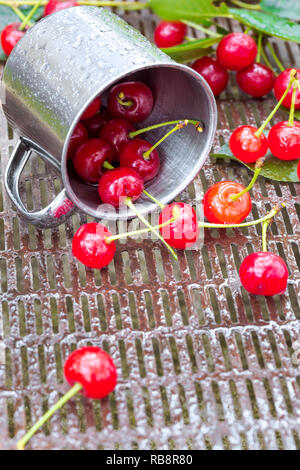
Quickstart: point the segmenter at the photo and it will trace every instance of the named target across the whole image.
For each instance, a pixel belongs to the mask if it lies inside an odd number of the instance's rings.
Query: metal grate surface
[[[70,402],[31,441],[32,449],[264,449],[300,449],[300,373],[292,358],[299,335],[300,254],[299,249],[300,222],[299,185],[274,183],[260,178],[252,193],[254,218],[264,215],[277,201],[287,203],[287,209],[277,216],[269,231],[269,248],[287,261],[291,273],[287,293],[281,297],[265,298],[249,296],[240,286],[237,272],[241,261],[248,253],[260,248],[260,227],[238,230],[205,230],[205,243],[201,249],[179,253],[178,263],[171,260],[168,252],[159,242],[134,240],[118,246],[114,262],[101,272],[84,269],[71,255],[71,240],[76,228],[87,220],[83,214],[78,214],[58,229],[41,231],[22,223],[4,192],[2,178],[0,182],[0,276],[1,302],[0,399],[0,449],[14,448],[17,438],[68,388],[64,382],[62,368],[65,359],[74,348],[89,344],[98,345],[110,352],[119,370],[119,381],[115,392],[105,401],[91,401],[78,397]],[[219,127],[215,143],[216,149],[229,135],[230,129],[242,123],[259,124],[274,104],[272,96],[263,101],[250,99],[239,92],[232,77],[232,83],[218,101]],[[28,164],[22,182],[24,198],[31,209],[46,204],[60,188],[60,180],[50,175],[43,162],[36,159]],[[203,190],[219,179],[234,179],[246,185],[252,176],[239,165],[231,162],[214,163],[209,160],[195,181],[181,196],[183,200],[200,206]],[[132,12],[124,17],[151,38],[156,19],[147,12]],[[1,176],[14,143],[14,137],[1,113]],[[299,65],[299,45],[274,43],[284,63]]]

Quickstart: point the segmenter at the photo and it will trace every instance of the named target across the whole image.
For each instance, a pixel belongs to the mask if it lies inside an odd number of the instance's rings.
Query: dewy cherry
[[[73,166],[76,173],[85,182],[92,184],[98,183],[100,178],[103,173],[103,166],[104,162],[110,162],[113,160],[114,152],[110,144],[103,139],[89,139],[79,147],[72,160]]]
[[[286,69],[278,75],[275,81],[274,86],[274,93],[277,100],[280,99],[287,88],[289,84],[291,73],[295,70],[297,74],[296,78],[299,80],[300,78],[300,69],[290,69]],[[291,108],[292,96],[293,91],[290,87],[289,91],[282,102],[282,105],[288,108]],[[295,109],[300,109],[300,91],[297,89],[295,100]]]
[[[160,228],[160,232],[164,239],[171,247],[178,249],[185,249],[191,247],[197,242],[199,235],[198,219],[194,210],[190,205],[180,202],[178,203],[174,203],[164,207],[160,215],[159,220],[160,225],[164,224],[172,219],[175,219],[169,224]]]
[[[245,189],[241,184],[231,181],[222,181],[211,186],[205,194],[202,203],[205,217],[212,223],[223,224],[240,224],[249,214],[252,207],[251,199],[249,193],[247,192],[240,196],[237,200],[233,201],[231,197],[244,191]]]
[[[229,76],[227,70],[218,63],[217,61],[210,57],[204,57],[197,60],[191,67],[203,76],[211,88],[214,95],[217,96],[226,88],[228,82]]]
[[[9,56],[19,40],[23,37],[26,31],[25,30],[21,31],[20,30],[21,23],[17,22],[9,24],[2,30],[0,39],[2,48],[4,52],[7,56]]]
[[[144,187],[143,181],[139,174],[134,169],[121,167],[108,171],[100,178],[98,190],[99,191],[99,195],[103,203],[112,205],[117,208],[122,204],[126,203],[127,198],[130,198],[132,202],[136,201],[142,194]]]
[[[113,258],[116,250],[116,246],[114,242],[107,243],[105,239],[112,235],[107,228],[99,223],[89,223],[80,227],[73,238],[72,245],[72,253],[78,260],[86,266],[93,269],[101,269],[109,264]]]
[[[232,134],[229,141],[229,145],[233,155],[241,161],[245,163],[250,163],[254,162],[263,157],[267,153],[268,149],[268,142],[266,137],[262,133],[258,136],[258,129],[252,126],[245,125],[237,128]]]
[[[24,450],[26,445],[31,438],[53,415],[57,411],[79,392],[91,399],[100,399],[105,397],[115,389],[117,381],[117,371],[114,363],[111,357],[104,351],[98,347],[92,346],[88,346],[76,350],[70,355],[65,363],[64,370],[64,374],[66,379],[72,387],[52,408],[47,411],[44,415],[26,434],[22,439],[17,442],[17,450]]]
[[[111,144],[115,152],[115,160],[119,160],[119,156],[120,152],[125,145],[130,142],[130,138],[129,133],[136,130],[135,129],[132,124],[128,121],[120,118],[116,118],[109,121],[101,128],[99,136],[104,139]]]
[[[223,38],[220,42],[217,48],[217,59],[220,65],[227,69],[237,71],[245,68],[249,66],[254,63],[258,51],[257,46],[253,38],[248,35],[244,33],[230,33]]]
[[[86,128],[83,124],[79,122],[76,126],[74,131],[70,139],[67,158],[70,159],[73,157],[79,148],[84,142],[88,140],[88,132]]]
[[[128,167],[132,168],[139,173],[144,182],[152,180],[159,172],[160,165],[160,161],[158,153],[155,149],[151,151],[149,155],[145,158],[145,153],[150,150],[151,150],[152,146],[150,143],[145,140],[138,138],[132,140],[123,147],[120,154],[120,167]]]
[[[140,82],[135,82],[130,82],[119,83],[112,88],[110,92],[107,105],[109,111],[112,116],[126,119],[131,122],[139,122],[145,120],[150,114],[153,108],[153,104],[154,102],[152,93],[148,86]]]
[[[182,43],[186,34],[187,29],[186,25],[181,22],[177,21],[161,21],[156,28],[154,34],[154,41],[157,46],[161,48],[166,48],[174,46]]]
[[[85,110],[81,117],[81,120],[84,120],[89,119],[95,115],[97,114],[100,109],[101,105],[101,97],[99,96],[95,98]]]
[[[293,90],[291,106],[289,120],[284,122],[280,122],[273,126],[270,131],[268,137],[269,148],[273,155],[282,160],[292,160],[300,158],[300,123],[294,121],[294,115],[296,94],[298,87],[298,82],[295,81],[293,85]]]
[[[108,112],[106,108],[103,111],[96,114],[90,118],[84,120],[84,125],[86,128],[88,132],[89,138],[99,138],[100,132],[103,126],[109,122],[112,118]]]
[[[71,7],[78,6],[80,5],[76,2],[71,0],[62,1],[56,0],[50,0],[45,6],[44,12],[44,16],[46,16],[54,13],[63,9],[69,8]]]
[[[275,76],[272,70],[266,66],[259,63],[254,63],[246,68],[238,71],[236,77],[237,83],[241,90],[250,95],[257,98],[262,97],[268,94],[272,91],[274,84],[275,80]]]

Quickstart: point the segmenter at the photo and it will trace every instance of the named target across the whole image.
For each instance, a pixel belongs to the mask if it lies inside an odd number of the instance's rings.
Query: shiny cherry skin
[[[67,157],[69,159],[71,159],[75,154],[79,148],[84,142],[88,140],[88,132],[85,126],[80,122],[76,125],[76,126],[70,140]]]
[[[89,119],[95,115],[97,114],[100,109],[101,105],[101,97],[99,96],[95,98],[85,110],[81,117],[81,120],[84,120]]]
[[[64,374],[66,379],[71,386],[75,385],[77,383],[81,384],[83,388],[81,393],[88,398],[95,399],[100,399],[105,397],[114,390],[117,382],[117,373],[115,365],[111,357],[106,352],[99,348],[90,346],[88,347],[83,347],[73,352],[68,358],[65,363],[64,370]]]
[[[131,168],[120,167],[106,172],[101,178],[99,182],[99,188],[98,186],[99,195],[103,203],[112,205],[116,208],[123,204],[126,197],[131,198],[132,202],[136,201],[141,195],[144,188],[143,180],[137,172]]]
[[[297,166],[297,175],[300,182],[300,160]]]
[[[44,16],[47,16],[63,9],[70,8],[70,7],[79,6],[77,2],[69,0],[63,1],[54,0],[50,0],[45,6],[44,12]]]
[[[128,121],[120,118],[116,118],[109,121],[102,127],[99,136],[109,142],[113,148],[115,152],[115,160],[119,160],[119,155],[124,145],[130,142],[129,133],[135,130],[132,124]]]
[[[140,82],[124,82],[114,86],[110,92],[107,106],[110,113],[113,117],[124,118],[131,122],[139,122],[145,120],[150,114],[153,108],[153,104],[154,102],[152,93],[148,86]],[[120,104],[120,100],[128,105]]]
[[[105,239],[111,235],[107,228],[99,223],[89,223],[80,227],[73,238],[72,245],[72,253],[78,260],[86,266],[93,269],[101,269],[109,264],[112,260],[116,250],[115,242],[106,243]]]
[[[2,30],[0,40],[2,48],[4,52],[7,56],[9,56],[19,40],[23,37],[26,31],[20,31],[19,29],[21,25],[21,23],[17,22],[9,24]]]
[[[205,56],[197,60],[191,67],[199,73],[199,74],[203,76],[209,85],[213,92],[214,96],[218,96],[226,87],[228,82],[229,76],[227,70],[220,65],[217,61],[210,57]]]
[[[233,132],[230,138],[229,143],[230,148],[234,156],[244,163],[252,163],[265,156],[268,150],[268,141],[264,134],[262,134],[258,137],[255,135],[258,130],[257,128],[250,126],[240,126]]]
[[[292,69],[290,68],[280,73],[275,80],[274,87],[274,93],[277,100],[279,101],[286,90],[288,86],[290,79],[290,73]],[[292,99],[293,87],[291,87],[285,99],[283,100],[282,105],[287,108],[290,108]],[[295,105],[295,109],[300,109],[300,92],[297,88],[296,94]],[[298,74],[296,74],[298,81],[300,78],[300,69],[296,69]]]
[[[89,139],[78,149],[72,160],[74,169],[78,176],[84,181],[91,184],[98,183],[103,171],[103,165],[105,161],[111,162],[114,156],[114,152],[110,144],[103,139]]]
[[[257,55],[257,46],[254,40],[248,35],[244,33],[230,33],[223,38],[220,42],[217,48],[217,59],[220,65],[227,69],[237,71],[245,68],[253,64]]]
[[[283,259],[277,255],[269,252],[256,252],[247,256],[242,263],[239,271],[240,279],[243,286],[249,293],[256,295],[271,296],[284,293],[287,287],[288,275],[288,269]]]
[[[186,34],[187,29],[186,25],[178,21],[161,21],[156,28],[154,34],[154,41],[158,48],[166,48],[174,46],[182,43]]]
[[[212,185],[204,195],[203,204],[204,215],[210,223],[221,224],[239,224],[248,216],[252,208],[251,198],[248,192],[235,201],[230,200],[230,196],[239,193],[245,189],[241,184],[231,181],[222,181]]]
[[[276,157],[282,160],[289,160],[300,159],[300,122],[294,121],[293,125],[289,127],[288,121],[283,121],[285,122],[280,122],[273,126],[270,131],[268,137],[268,142],[269,148],[272,154]]]
[[[122,149],[120,155],[120,167],[128,167],[132,168],[139,173],[144,182],[150,181],[158,174],[160,166],[160,161],[158,153],[155,149],[151,152],[148,158],[144,158],[143,154],[153,146],[145,140],[139,138],[135,138],[125,145]]]
[[[83,123],[86,128],[88,132],[89,138],[98,138],[100,133],[101,128],[108,122],[112,119],[110,115],[107,110],[103,110],[103,111],[96,114],[90,118],[85,120],[84,121]]]
[[[185,203],[179,202],[165,206],[160,215],[159,220],[159,225],[162,225],[172,219],[176,219],[170,223],[170,224],[160,228],[160,232],[165,241],[172,247],[176,249],[185,249],[191,247],[197,242],[199,235],[198,219],[194,210],[191,206]]]
[[[272,91],[274,84],[275,80],[275,76],[272,70],[266,66],[262,64],[258,63],[254,63],[246,68],[238,71],[236,77],[237,83],[241,90],[249,95],[257,98],[262,97],[268,94]]]

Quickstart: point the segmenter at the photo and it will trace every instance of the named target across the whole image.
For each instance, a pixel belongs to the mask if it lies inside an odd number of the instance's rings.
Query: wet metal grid
[[[14,143],[14,137],[1,113],[0,133],[5,144],[1,153],[0,208],[0,287],[1,291],[0,398],[0,448],[11,449],[27,427],[32,423],[67,390],[62,371],[64,360],[75,347],[90,344],[97,345],[110,352],[119,370],[119,381],[115,392],[102,402],[85,400],[80,396],[70,402],[30,441],[32,449],[300,449],[300,373],[293,355],[299,335],[300,254],[299,249],[300,220],[299,185],[274,183],[260,178],[252,193],[254,218],[261,216],[277,202],[287,202],[287,209],[277,216],[269,232],[269,248],[287,261],[291,273],[287,293],[282,297],[262,298],[249,296],[240,286],[237,271],[242,259],[249,253],[260,248],[260,227],[238,230],[206,230],[202,249],[180,253],[178,264],[171,259],[167,250],[157,241],[133,241],[118,245],[114,262],[101,272],[84,269],[71,255],[71,240],[76,228],[87,220],[83,214],[78,214],[58,229],[41,231],[25,224],[20,220],[5,193],[2,178],[6,163]],[[232,83],[218,101],[219,123],[215,149],[228,138],[229,130],[242,123],[258,124],[275,103],[272,97],[262,101],[249,99],[239,92],[232,77]],[[60,188],[59,177],[50,174],[42,161],[35,159],[28,165],[22,180],[24,198],[31,209],[46,204]],[[239,165],[231,162],[213,163],[209,160],[195,181],[180,197],[184,201],[200,204],[201,194],[212,183],[221,179],[234,179],[246,185],[252,175]],[[155,19],[147,12],[133,12],[124,17],[151,38]],[[299,65],[299,47],[295,44],[274,43],[284,63]]]

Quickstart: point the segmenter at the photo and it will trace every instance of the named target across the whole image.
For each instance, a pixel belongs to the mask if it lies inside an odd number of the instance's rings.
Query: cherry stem
[[[125,96],[123,92],[120,92],[118,96],[116,96],[116,98],[119,104],[126,107],[130,107],[134,104],[133,101],[129,100],[127,101],[123,101],[124,96]]]
[[[261,58],[262,44],[262,40],[263,36],[261,32],[258,37],[258,43],[257,48],[258,46],[258,51],[256,59],[256,62],[260,63]]]
[[[154,202],[155,202],[162,210],[165,206],[153,196],[145,190],[143,190],[143,193],[150,199]],[[115,169],[108,161],[104,162],[102,166],[106,169],[111,170]]]
[[[235,224],[216,224],[201,222],[198,223],[199,228],[242,228],[257,225],[269,220],[273,218],[281,209],[277,204],[265,217],[253,221],[245,222],[247,223]],[[285,207],[285,204],[282,204],[282,207]]]
[[[257,11],[261,10],[261,6],[258,4],[251,4],[238,0],[231,0],[231,3],[236,4],[234,5],[238,6],[242,8],[245,8],[249,10],[257,10]]]
[[[271,221],[271,219],[268,220],[263,222],[262,227],[262,251],[265,252],[267,251],[267,230],[269,225]]]
[[[276,53],[271,43],[268,40],[267,45],[267,46],[274,60],[278,67],[281,72],[285,70],[285,68],[281,62],[276,54]]]
[[[296,95],[297,89],[297,81],[295,81],[293,86],[293,90],[291,104],[290,112],[289,117],[288,124],[291,128],[294,124],[294,120],[295,106]]]
[[[19,18],[23,21],[27,18],[26,17],[21,11],[21,10],[13,5],[9,4],[7,4]]]
[[[178,124],[184,122],[189,123],[195,126],[198,132],[202,132],[204,130],[203,129],[200,122],[195,120],[190,120],[184,119],[186,120],[177,120],[165,122],[149,126],[145,128],[134,131],[129,133],[129,137],[132,139],[141,134],[162,127],[170,125]]]
[[[22,439],[18,441],[17,446],[17,450],[24,450],[26,445],[31,438],[39,429],[41,427],[51,418],[54,413],[58,410],[82,389],[82,384],[76,383],[64,396],[60,398],[56,404],[48,410],[26,434]]]
[[[187,126],[188,122],[186,121],[181,121],[177,123],[176,126],[163,136],[157,143],[153,145],[150,149],[143,153],[143,158],[147,161],[150,157],[151,152],[155,149],[172,134],[178,130],[183,128],[183,127]]]
[[[127,197],[125,202],[126,204],[136,215],[150,230],[151,231],[157,235],[158,237],[165,245],[171,253],[173,257],[176,261],[178,260],[177,256],[175,252],[154,227],[152,227],[150,223],[141,215],[132,202],[131,200],[132,199]]]
[[[199,24],[190,21],[184,20],[179,20],[183,23],[195,29],[203,32],[209,36],[222,39],[223,35],[204,27]],[[195,38],[191,39],[194,40],[195,40]]]
[[[41,5],[41,0],[38,0],[36,4],[31,10],[28,15],[23,21],[19,29],[21,31],[23,31],[27,25],[31,26],[32,24],[30,21],[37,10]]]
[[[290,73],[290,80],[288,85],[280,100],[279,100],[277,104],[273,110],[258,130],[254,135],[259,138],[265,128],[279,109],[282,103],[287,95],[295,80],[295,74],[297,73],[296,69],[292,69]]]
[[[257,160],[253,177],[249,185],[242,191],[241,192],[230,196],[231,201],[235,201],[239,199],[242,196],[251,190],[255,183],[258,177],[262,170],[263,165],[265,161],[265,159],[264,157]]]
[[[106,238],[105,241],[108,244],[112,242],[120,239],[134,236],[139,235],[146,233],[148,233],[152,230],[149,228],[144,228],[146,229],[142,229],[134,231],[111,236]],[[155,230],[159,230],[159,229],[169,225],[170,224],[177,219],[173,218],[160,225],[152,227]]]
[[[261,54],[263,58],[266,65],[267,66],[271,69],[275,76],[278,76],[278,74],[274,69],[265,52],[263,46],[262,46],[261,50]]]

